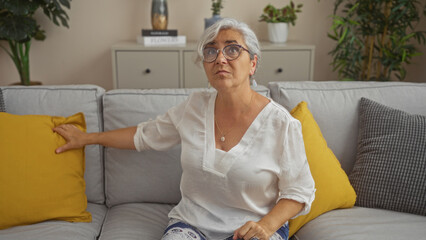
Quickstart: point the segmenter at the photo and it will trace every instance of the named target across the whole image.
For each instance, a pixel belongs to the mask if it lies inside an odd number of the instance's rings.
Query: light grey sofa
[[[94,145],[86,147],[86,192],[88,199],[88,211],[92,213],[93,219],[92,223],[72,223],[57,221],[51,221],[25,226],[14,227],[0,231],[0,240],[17,240],[90,239],[113,240],[121,239],[159,240],[168,221],[167,214],[180,199],[179,184],[181,172],[179,159],[180,153],[179,146],[165,152],[148,151],[139,153],[134,151],[104,148]],[[328,82],[281,82],[271,83],[268,88],[259,85],[255,90],[270,97],[290,110],[301,101],[306,101],[320,127],[325,138],[346,172],[350,172],[354,164],[356,153],[358,125],[358,102],[362,96],[408,112],[426,115],[426,84],[400,83]],[[137,124],[142,121],[152,119],[183,100],[192,92],[200,89],[119,90],[106,91],[94,85],[72,85],[68,86],[50,86],[30,87],[2,86],[6,111],[13,114],[41,114],[67,116],[77,112],[84,112],[89,132],[104,131]],[[304,240],[339,239],[343,240],[356,239],[422,239],[426,234],[426,217],[422,216],[379,209],[355,207],[350,209],[333,210],[320,216],[308,223],[296,233],[296,239]]]

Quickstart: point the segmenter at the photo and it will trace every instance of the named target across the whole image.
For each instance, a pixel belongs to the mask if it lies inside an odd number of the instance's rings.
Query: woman
[[[71,125],[63,125],[53,129],[67,140],[67,144],[57,149],[58,153],[89,144],[100,144],[109,147],[143,150],[150,149],[165,150],[181,142],[182,150],[181,161],[183,170],[181,182],[182,200],[169,214],[170,221],[162,240],[179,239],[288,239],[288,219],[309,212],[314,196],[314,184],[306,158],[300,123],[296,120],[280,105],[252,90],[250,86],[250,80],[255,73],[260,55],[258,40],[252,30],[245,24],[232,19],[223,19],[206,30],[201,39],[198,48],[198,61],[202,61],[210,85],[218,91],[192,93],[185,102],[169,110],[165,115],[159,116],[156,120],[142,123],[137,126],[108,132],[87,134],[79,131]]]

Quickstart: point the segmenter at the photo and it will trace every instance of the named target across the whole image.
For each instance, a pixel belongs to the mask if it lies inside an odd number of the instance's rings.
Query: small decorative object
[[[168,15],[167,0],[152,0],[151,20],[152,28],[155,30],[165,30],[167,29],[168,21]]]
[[[62,25],[68,28],[68,22],[69,18],[64,8],[70,9],[70,4],[71,0],[49,1],[20,1],[0,0],[0,40],[4,40],[8,41],[9,49],[1,45],[0,48],[3,48],[12,59],[19,73],[21,85],[31,85],[35,82],[30,82],[29,59],[29,55],[32,37],[36,40],[44,40],[46,36],[44,31],[42,30],[37,22],[38,16],[36,19],[34,15],[37,10],[42,9],[44,14],[58,26]]]
[[[212,0],[212,8],[211,6],[212,13],[212,17],[210,18],[206,18],[205,21],[205,29],[206,29],[221,19],[220,12],[223,7],[222,0]]]
[[[302,8],[303,4],[298,4],[296,7],[292,0],[290,4],[281,8],[277,8],[270,4],[269,4],[264,8],[263,13],[260,17],[260,22],[264,21],[268,23],[268,33],[270,41],[276,43],[283,43],[287,41],[288,31],[288,23],[291,23],[294,27],[297,17],[297,13],[300,13]]]

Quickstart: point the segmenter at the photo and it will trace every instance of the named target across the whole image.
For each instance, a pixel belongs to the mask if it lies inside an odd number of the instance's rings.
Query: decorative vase
[[[220,15],[214,15],[210,18],[205,18],[205,29],[206,29],[218,21],[222,19]]]
[[[165,30],[167,29],[168,21],[168,15],[167,0],[152,0],[151,20],[152,28],[155,30]]]
[[[288,23],[268,23],[268,29],[269,41],[273,43],[284,43],[287,41],[288,33]]]

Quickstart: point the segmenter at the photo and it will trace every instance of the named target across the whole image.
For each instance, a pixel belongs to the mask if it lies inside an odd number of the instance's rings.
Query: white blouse
[[[138,151],[149,149],[160,150],[166,150],[179,143],[182,147],[181,162],[183,171],[180,185],[182,198],[178,205],[169,213],[169,217],[179,219],[199,229],[210,239],[223,239],[232,235],[234,231],[240,227],[248,221],[258,221],[270,211],[280,199],[285,198],[294,200],[305,204],[304,208],[298,215],[308,214],[315,195],[314,181],[311,175],[305,152],[300,122],[292,117],[287,110],[272,100],[263,109],[249,127],[239,143],[227,152],[216,149],[215,145],[214,122],[214,108],[217,92],[199,92],[190,95],[186,101],[172,108],[165,114],[152,121],[139,124],[134,139],[135,146]]]

